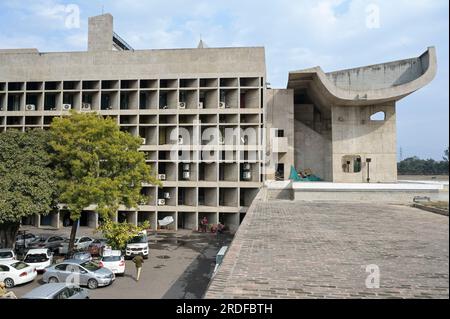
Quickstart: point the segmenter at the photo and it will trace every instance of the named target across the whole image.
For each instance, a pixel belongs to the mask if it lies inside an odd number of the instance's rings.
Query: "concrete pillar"
[[[88,215],[88,227],[95,229],[98,228],[98,213],[94,212],[89,212]]]

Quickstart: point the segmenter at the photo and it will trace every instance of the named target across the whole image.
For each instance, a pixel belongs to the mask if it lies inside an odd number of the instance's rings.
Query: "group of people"
[[[223,233],[225,229],[225,225],[219,221],[220,222],[216,225],[211,226],[211,232],[219,234],[221,234]],[[207,232],[207,230],[209,223],[207,217],[205,216],[200,222],[200,231],[203,232]]]

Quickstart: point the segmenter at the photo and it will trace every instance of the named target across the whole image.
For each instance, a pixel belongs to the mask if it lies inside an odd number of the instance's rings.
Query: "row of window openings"
[[[120,89],[137,89],[139,83],[139,87],[145,89],[154,88],[158,88],[158,80],[107,80],[105,81],[91,81],[64,81],[62,86],[64,90],[80,90],[80,83],[83,90],[93,90],[101,88],[102,89],[118,89],[120,81]],[[26,82],[26,86],[24,82],[18,82],[0,83],[0,91],[6,91],[6,86],[9,91],[22,91],[25,87],[27,91],[39,91],[43,88],[46,90],[59,90],[61,87],[61,82],[52,81],[48,82]],[[264,87],[264,82],[263,78],[220,78],[220,87],[237,87],[238,85],[242,87]],[[193,88],[197,87],[198,81],[197,79],[161,79],[159,82],[159,88]],[[217,78],[210,78],[206,79],[200,79],[199,87],[217,87],[219,82]]]
[[[196,98],[187,98],[185,94],[180,94],[178,103],[175,98],[169,96],[169,93],[160,93],[159,100],[159,109],[180,108],[180,109],[189,108],[237,108],[237,99],[225,93],[220,94],[220,99],[218,103],[214,103],[214,99],[201,94],[198,103],[195,102]],[[257,95],[254,97],[247,98],[247,93],[242,93],[239,105],[240,108],[258,108],[263,105],[263,101],[261,97],[261,103],[258,103]],[[132,109],[138,104],[136,95],[122,93],[120,100],[120,109]],[[59,93],[54,94],[45,94],[44,103],[44,110],[56,110],[59,103]],[[112,110],[117,102],[115,97],[111,94],[107,93],[102,93],[101,100],[101,110]],[[157,103],[155,97],[151,97],[145,93],[140,94],[139,109],[152,109]],[[10,95],[8,97],[8,111],[20,111],[23,98],[19,95]],[[81,105],[83,109],[90,109],[98,103],[96,94],[83,94]],[[62,104],[62,109],[70,109],[78,104],[76,95],[72,94],[64,94]],[[27,110],[36,110],[40,103],[40,97],[37,95],[27,95],[25,105]],[[3,108],[3,103],[0,96],[0,108]]]
[[[163,206],[168,205],[172,206],[177,204],[180,205],[194,206],[198,205],[203,206],[217,206],[217,193],[216,189],[209,188],[199,188],[197,195],[194,188],[189,189],[179,188],[177,202],[175,199],[175,188],[163,188],[158,190],[158,195],[157,206]],[[219,189],[218,202],[219,206],[237,206],[238,202],[238,189]],[[249,207],[252,201],[258,190],[252,190],[248,191],[245,189],[240,189],[239,194],[240,195],[239,206]],[[141,204],[154,204],[155,202],[151,200],[143,202]],[[144,190],[142,193],[143,196],[151,196],[150,193]],[[196,204],[196,199],[198,200]]]

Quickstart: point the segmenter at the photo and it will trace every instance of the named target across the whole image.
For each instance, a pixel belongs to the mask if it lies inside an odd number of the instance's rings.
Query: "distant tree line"
[[[447,148],[444,153],[443,159],[441,161],[437,161],[433,159],[421,159],[415,156],[407,158],[403,160],[398,163],[398,174],[401,175],[449,175],[449,149]]]

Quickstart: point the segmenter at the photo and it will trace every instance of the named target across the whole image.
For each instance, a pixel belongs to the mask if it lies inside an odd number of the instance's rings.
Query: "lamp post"
[[[367,168],[367,183],[370,183],[370,168],[371,158],[366,158]]]

